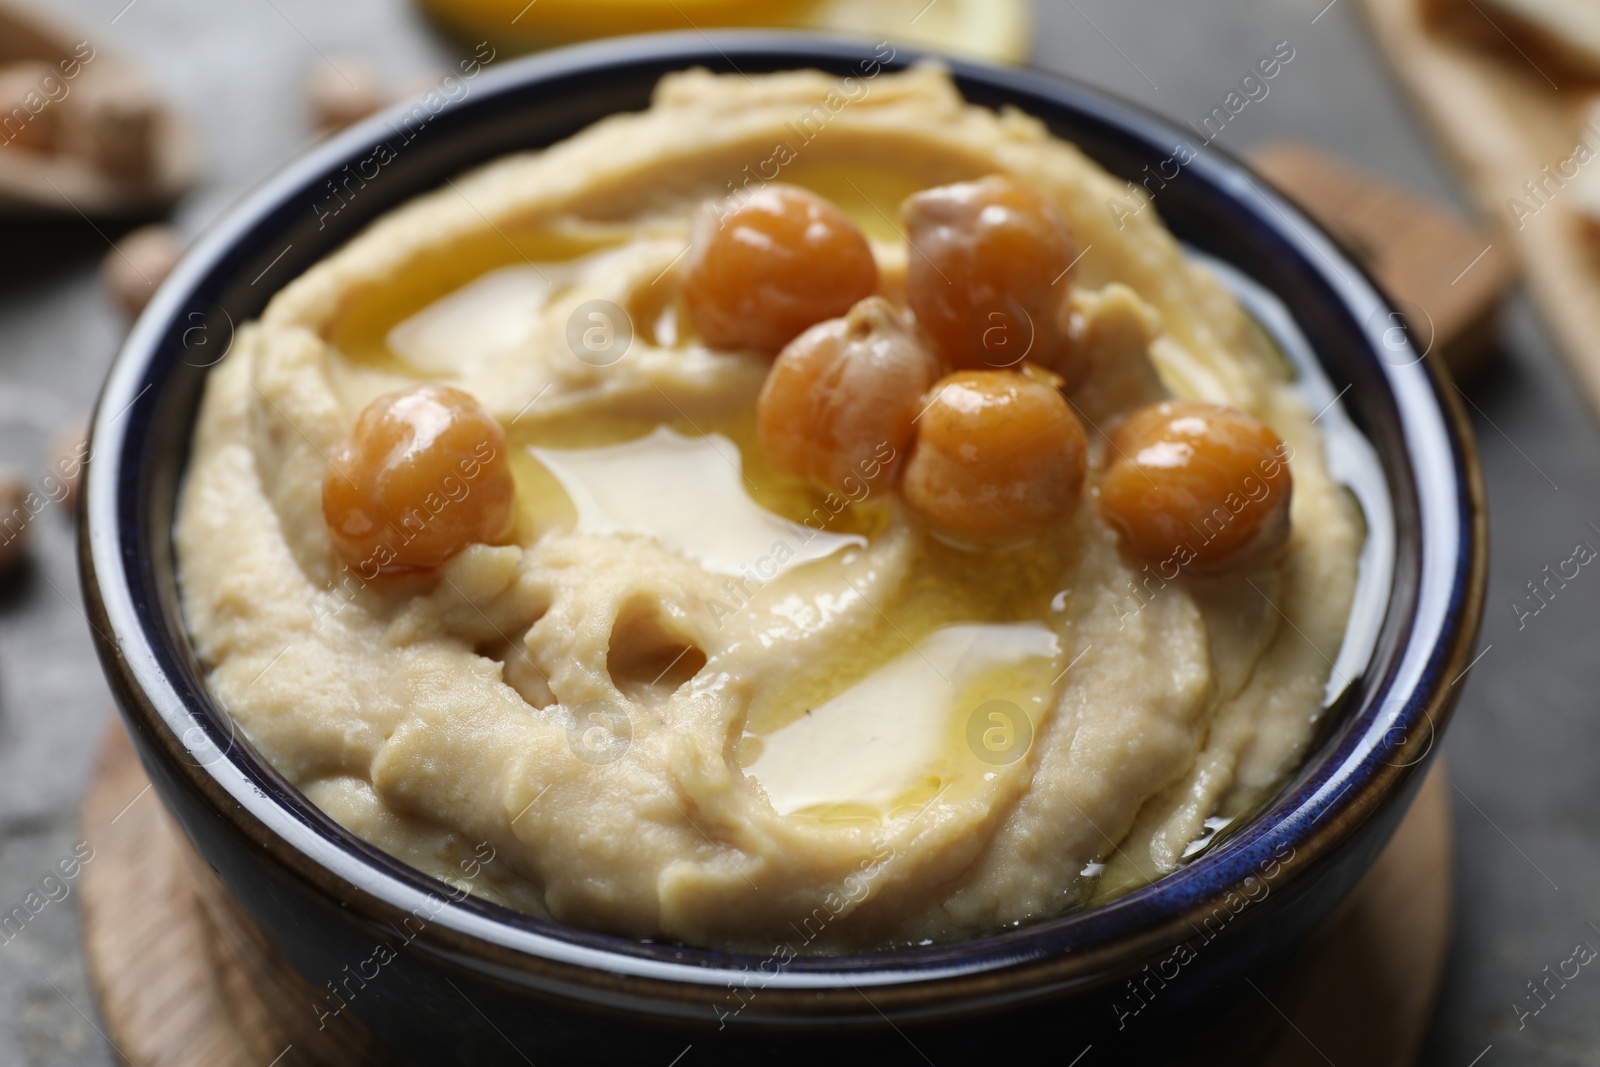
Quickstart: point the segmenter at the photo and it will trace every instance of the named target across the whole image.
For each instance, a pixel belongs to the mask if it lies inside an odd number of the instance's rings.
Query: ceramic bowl
[[[1178,1047],[1184,1039],[1174,1025],[1211,1011],[1248,977],[1264,975],[1306,938],[1363,874],[1405,812],[1461,687],[1480,619],[1485,577],[1484,494],[1467,427],[1434,358],[1414,350],[1383,296],[1327,236],[1244,167],[1194,136],[1095,91],[1038,74],[951,61],[954,77],[971,102],[1033,114],[1116,174],[1140,183],[1182,149],[1194,154],[1155,198],[1162,218],[1195,255],[1212,258],[1262,317],[1296,334],[1302,375],[1327,394],[1375,480],[1374,542],[1393,550],[1358,618],[1366,648],[1306,762],[1260,813],[1166,877],[1102,906],[971,941],[882,953],[792,960],[642,942],[566,927],[471,898],[447,899],[445,887],[351,835],[312,806],[238,734],[212,694],[187,638],[175,588],[172,523],[201,384],[239,324],[259,315],[273,293],[385,212],[484,160],[557,141],[612,113],[643,108],[662,74],[694,66],[749,73],[811,67],[844,75],[875,54],[871,43],[761,32],[676,35],[618,40],[489,65],[462,98],[431,115],[378,174],[331,212],[329,193],[392,132],[402,110],[378,116],[318,146],[248,196],[196,244],[141,317],[111,369],[95,415],[80,544],[83,587],[102,662],[138,751],[164,803],[237,903],[312,990],[347,990],[337,1024],[358,1029],[397,1062],[464,1064],[669,1063],[692,1044],[692,1063],[813,1063],[818,1055],[876,1056],[880,1062],[967,1062],[1049,1041],[1066,1063],[1083,1048]],[[396,950],[374,978],[348,985],[381,943]],[[283,1009],[325,1019],[327,996]]]

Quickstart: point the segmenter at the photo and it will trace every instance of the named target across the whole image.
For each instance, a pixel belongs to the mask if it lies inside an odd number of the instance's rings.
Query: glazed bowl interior
[[[492,66],[469,83],[469,92],[417,126],[402,106],[324,143],[254,192],[198,243],[140,320],[113,368],[96,415],[83,536],[85,584],[106,667],[141,736],[234,821],[265,832],[270,848],[308,857],[341,885],[341,899],[373,896],[407,910],[439,884],[355,837],[312,806],[246,743],[211,693],[184,630],[175,581],[172,524],[192,426],[206,370],[225,354],[238,325],[259,315],[274,292],[393,207],[501,154],[549,145],[614,112],[643,109],[660,75],[693,66],[752,73],[808,67],[846,75],[875,53],[871,44],[811,37],[731,33],[675,35],[604,43]],[[1184,152],[1193,156],[1157,193],[1154,204],[1173,233],[1195,252],[1226,264],[1281,304],[1371,449],[1391,508],[1392,581],[1366,609],[1372,652],[1348,685],[1313,751],[1260,814],[1181,869],[1104,905],[971,941],[869,954],[795,959],[774,982],[801,988],[848,976],[854,981],[913,981],[1112,945],[1169,923],[1241,882],[1284,846],[1314,858],[1389,803],[1399,803],[1451,705],[1450,686],[1474,637],[1482,577],[1480,499],[1473,458],[1431,363],[1394,332],[1388,305],[1355,266],[1305,218],[1228,157],[1134,108],[1052,78],[950,62],[959,89],[976,105],[1020,107],[1114,173],[1137,183]],[[568,927],[469,897],[441,911],[435,922],[494,947],[646,977],[713,985],[754,957],[615,937]],[[395,149],[375,176],[368,162],[380,140]],[[886,70],[916,59],[903,49]]]

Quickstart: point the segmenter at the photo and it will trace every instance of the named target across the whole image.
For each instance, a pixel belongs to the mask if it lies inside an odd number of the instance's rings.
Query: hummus
[[[594,930],[701,945],[830,952],[972,937],[1093,903],[1170,873],[1213,827],[1246,816],[1285,779],[1312,742],[1352,598],[1364,526],[1277,354],[1219,281],[1187,259],[1145,198],[1025,115],[970,107],[938,68],[890,74],[871,66],[843,81],[810,71],[748,78],[693,71],[664,78],[648,111],[614,116],[555,146],[494,162],[394,211],[282,290],[208,379],[175,529],[183,608],[213,689],[253,746],[316,805],[364,840],[451,884],[517,909]],[[891,489],[870,490],[872,471],[824,493],[770,471],[756,442],[754,409],[771,357],[708,349],[684,326],[672,293],[697,205],[776,179],[824,194],[870,239],[886,298],[902,299],[907,251],[893,219],[907,194],[998,172],[1053,200],[1083,252],[1064,288],[1085,337],[1123,371],[1092,376],[1069,393],[1088,430],[1090,475],[1079,506],[1059,528],[1025,547],[975,553],[931,538]],[[326,459],[374,397],[431,379],[473,394],[505,430],[516,482],[516,521],[503,543],[469,545],[425,585],[384,583],[339,562],[320,511]],[[1094,504],[1106,424],[1166,394],[1233,406],[1265,422],[1284,440],[1294,482],[1288,548],[1274,558],[1204,577],[1131,560]]]

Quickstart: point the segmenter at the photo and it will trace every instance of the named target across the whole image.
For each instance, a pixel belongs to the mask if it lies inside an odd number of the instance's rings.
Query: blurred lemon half
[[[462,36],[517,50],[633,33],[730,27],[789,27],[855,35],[1002,63],[1020,63],[1027,60],[1031,30],[1029,0],[531,0],[419,0],[420,5],[445,27]]]

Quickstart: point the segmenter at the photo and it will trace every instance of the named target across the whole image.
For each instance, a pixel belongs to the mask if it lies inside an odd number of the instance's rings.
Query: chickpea
[[[514,489],[505,436],[500,426],[469,393],[440,384],[427,384],[377,397],[361,412],[349,438],[333,451],[323,484],[323,513],[336,552],[343,561],[365,578],[436,568],[468,544],[502,538],[511,522]]]
[[[919,192],[902,203],[901,214],[910,247],[906,271],[906,296],[919,324],[953,366],[974,368],[1015,366],[1025,359],[1067,373],[1066,353],[1058,311],[1068,287],[1061,282],[1074,257],[1073,242],[1054,204],[1038,193],[998,174],[975,182],[953,184]]]
[[[715,348],[752,350],[771,355],[815,323],[842,315],[877,288],[877,266],[866,238],[835,205],[811,192],[794,186],[770,183],[741,200],[733,197],[700,212],[696,219],[683,277],[683,295],[690,315],[704,342]]]
[[[882,297],[868,297],[842,317],[815,325],[786,346],[769,372],[758,401],[758,426],[762,448],[773,468],[838,492],[850,477],[870,483],[892,469],[913,435],[922,397],[938,375],[938,362],[911,333],[902,316]]]
[[[903,495],[907,503],[928,520],[939,538],[965,547],[1000,548],[1027,542],[1072,512],[1077,505],[1086,469],[1086,436],[1081,424],[1056,387],[1046,377],[1014,371],[968,370],[944,378],[931,389],[904,474]]]
[[[26,505],[30,492],[28,483],[14,471],[0,467],[0,515],[12,520],[13,525],[0,528],[0,579],[7,578],[26,559],[30,527],[27,523],[15,526],[15,516],[20,512],[27,514]]]
[[[1287,542],[1292,485],[1287,448],[1273,430],[1255,418],[1234,409],[1200,402],[1166,401],[1139,409],[1111,434],[1112,452],[1100,486],[1100,505],[1108,520],[1118,529],[1129,552],[1143,560],[1206,571],[1277,551]]]
[[[158,287],[172,271],[183,254],[185,246],[181,237],[173,228],[160,224],[151,224],[134,230],[119,240],[102,261],[101,276],[104,286],[129,319],[137,318]],[[195,341],[204,337],[203,331]]]
[[[331,133],[347,127],[384,107],[391,98],[381,74],[370,60],[360,55],[338,55],[336,67],[333,60],[312,66],[305,80],[305,95],[317,129],[322,133]]]
[[[59,81],[51,64],[34,61],[8,62],[0,61],[0,116],[6,120],[0,130],[0,146],[39,153],[50,153],[58,150],[60,109],[39,102],[45,100],[44,87],[48,81]]]

